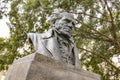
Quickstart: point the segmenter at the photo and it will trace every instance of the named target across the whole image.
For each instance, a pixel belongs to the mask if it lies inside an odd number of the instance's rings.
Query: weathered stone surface
[[[76,69],[72,66],[68,65],[65,63],[58,61],[55,60],[40,54],[36,53],[29,55],[25,57],[19,59],[15,61],[14,62],[9,69],[7,74],[5,80],[100,80],[100,76],[94,73],[90,72],[80,69]]]

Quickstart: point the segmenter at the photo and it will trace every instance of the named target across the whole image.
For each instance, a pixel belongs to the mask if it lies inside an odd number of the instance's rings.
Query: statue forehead
[[[62,19],[60,18],[64,19],[68,19],[74,22],[75,24],[75,20],[74,17],[71,13],[65,12],[60,12],[62,13],[56,12],[58,13],[53,13],[50,18],[50,21],[55,21],[53,20]]]
[[[58,18],[63,19],[67,19],[73,22],[74,22],[74,25],[76,23],[74,18],[73,14],[65,12],[61,12],[63,13],[58,13]]]
[[[63,19],[68,19],[74,23],[74,27],[73,25],[74,28],[76,24],[76,20],[74,18],[73,14],[65,12],[54,12],[56,13],[53,12],[51,16],[50,14],[50,18],[49,16],[48,20],[50,23],[51,27],[55,27],[55,25],[53,25],[57,22],[55,21],[60,21],[58,20],[65,18]]]
[[[59,13],[59,16],[62,18],[67,18],[73,20],[74,20],[74,18],[72,14],[71,13],[63,12],[64,13]]]

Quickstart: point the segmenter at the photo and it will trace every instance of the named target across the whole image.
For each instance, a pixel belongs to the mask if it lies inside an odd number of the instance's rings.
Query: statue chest
[[[74,49],[73,51],[74,48],[72,44],[64,41],[62,40],[58,40],[59,48],[62,60],[63,61],[68,63],[69,64],[74,64],[75,57],[74,56]]]

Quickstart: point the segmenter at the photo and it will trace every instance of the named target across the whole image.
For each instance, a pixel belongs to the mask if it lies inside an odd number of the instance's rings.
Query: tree
[[[26,40],[27,38],[26,34],[29,32],[34,32],[35,30],[34,31],[35,27],[37,32],[43,32],[43,31],[48,29],[49,28],[49,24],[47,21],[48,16],[56,9],[61,9],[68,12],[72,13],[76,15],[77,25],[75,29],[74,36],[75,41],[79,50],[81,57],[81,63],[82,67],[88,70],[92,71],[101,75],[101,80],[108,80],[112,79],[116,80],[119,79],[119,75],[120,71],[119,66],[116,66],[112,60],[112,58],[116,55],[120,56],[119,55],[120,51],[120,23],[120,9],[119,4],[120,6],[120,1],[118,0],[14,0],[12,1],[11,2],[11,10],[8,15],[9,16],[10,24],[11,37],[8,40],[7,47],[4,47],[8,50],[6,52],[3,56],[7,56],[6,59],[8,60],[8,63],[4,62],[7,64],[11,64],[14,59],[27,55],[33,52],[33,50],[31,46],[30,45],[28,49],[25,49],[24,45],[29,45]],[[24,54],[20,54],[19,49],[23,49],[24,50]]]
[[[7,16],[7,15],[9,11],[8,9],[10,1],[8,0],[0,0],[0,18],[1,20],[3,16]]]

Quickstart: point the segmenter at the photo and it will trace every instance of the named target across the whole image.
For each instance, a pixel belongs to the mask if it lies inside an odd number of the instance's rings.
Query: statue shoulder
[[[41,36],[41,34],[37,33],[29,33],[26,35],[30,38],[37,36]]]
[[[48,38],[53,37],[54,33],[55,32],[51,29],[49,29],[49,30],[41,34],[41,38],[47,39]]]
[[[53,36],[54,34],[54,30],[50,29],[49,30],[43,33],[28,33],[27,36],[32,39],[36,37],[43,38],[43,39],[47,39]]]

